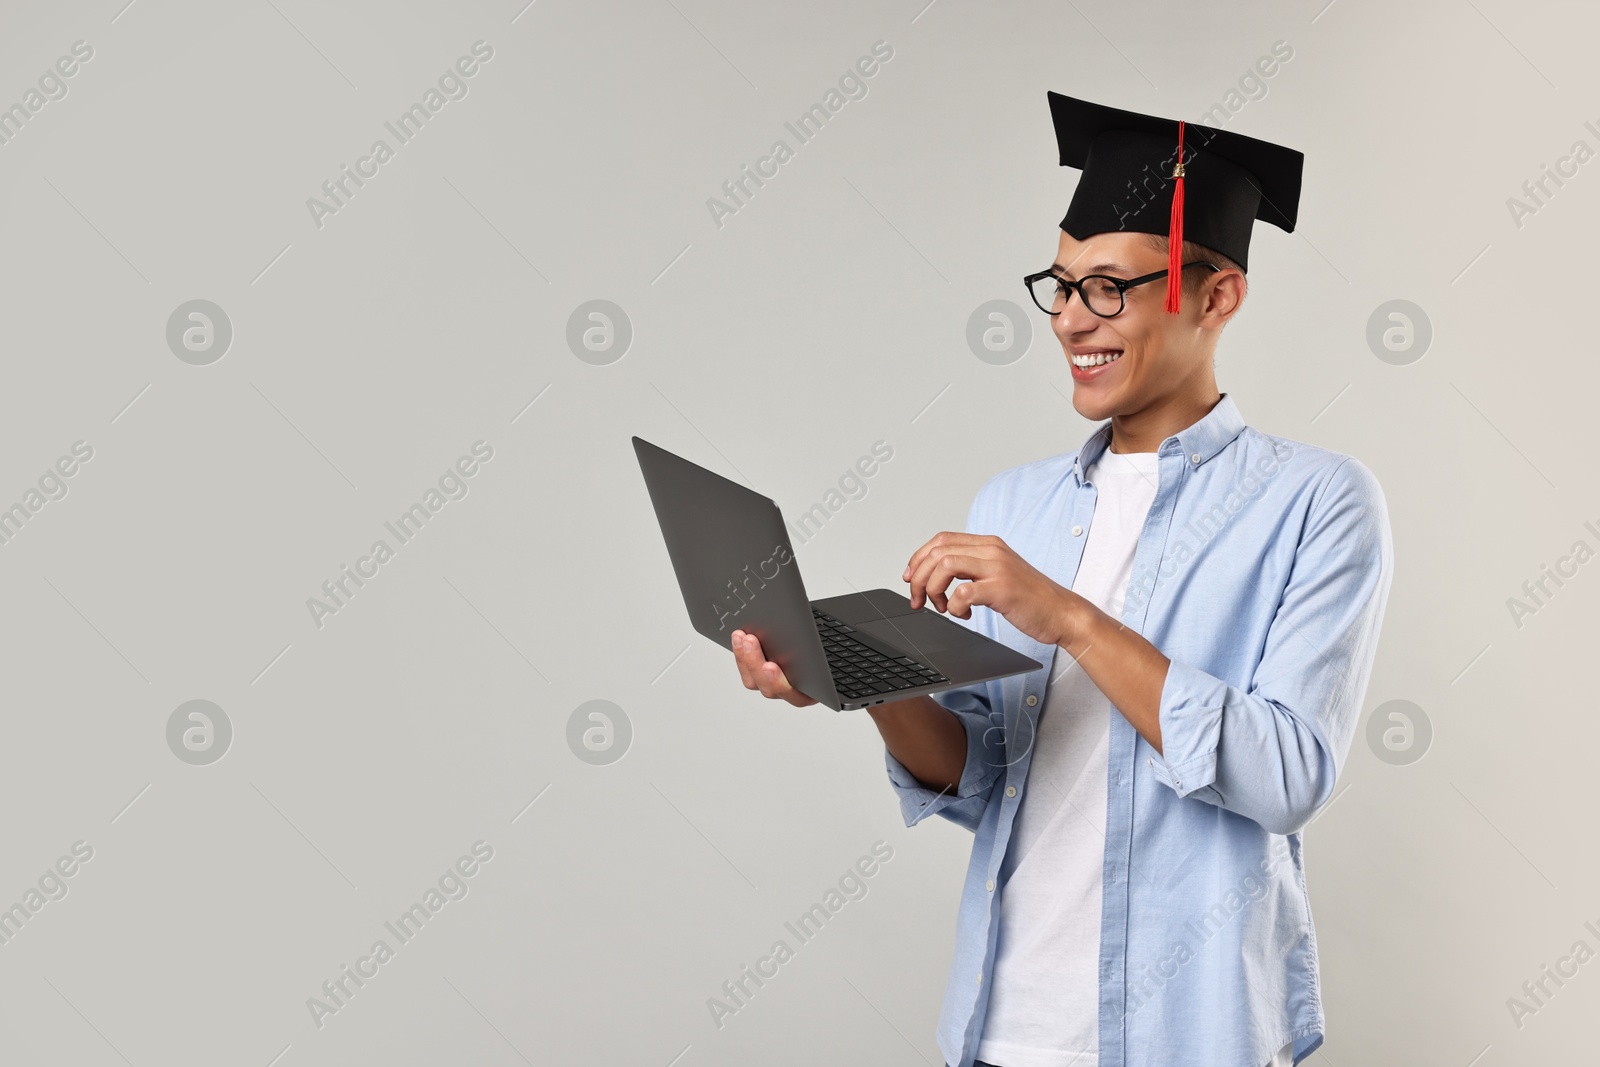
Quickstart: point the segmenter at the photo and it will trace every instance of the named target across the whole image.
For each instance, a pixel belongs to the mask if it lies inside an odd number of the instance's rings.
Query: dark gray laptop
[[[916,611],[906,596],[884,588],[812,601],[807,596],[781,514],[772,500],[636,436],[632,440],[693,627],[731,651],[731,634],[736,628],[756,635],[767,658],[779,665],[794,688],[835,710],[851,710],[1039,669],[1043,665],[926,607]]]

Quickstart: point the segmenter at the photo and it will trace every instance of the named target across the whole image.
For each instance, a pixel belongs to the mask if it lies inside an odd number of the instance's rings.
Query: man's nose
[[[1088,309],[1082,300],[1081,294],[1069,290],[1064,307],[1054,318],[1054,324],[1057,334],[1074,335],[1091,331],[1100,323],[1100,318]]]

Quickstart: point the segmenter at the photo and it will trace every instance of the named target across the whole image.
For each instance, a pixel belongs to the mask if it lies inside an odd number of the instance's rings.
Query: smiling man
[[[870,707],[886,746],[886,767],[908,827],[936,814],[975,833],[937,1040],[950,1067],[1284,1067],[1305,1060],[1325,1039],[1317,949],[1306,884],[1301,831],[1332,796],[1358,721],[1392,578],[1392,545],[1384,496],[1371,472],[1354,458],[1252,429],[1216,383],[1213,359],[1220,334],[1244,300],[1249,242],[1257,218],[1292,232],[1297,217],[1302,154],[1241,135],[1133,113],[1049,93],[1062,164],[1082,169],[1051,267],[1025,279],[1070,361],[1076,411],[1101,423],[1080,448],[1000,473],[979,488],[963,533],[941,532],[912,554],[904,573],[914,606],[928,603],[1047,665],[1038,672]],[[745,686],[802,707],[815,701],[793,689],[752,635],[735,632],[734,651]]]

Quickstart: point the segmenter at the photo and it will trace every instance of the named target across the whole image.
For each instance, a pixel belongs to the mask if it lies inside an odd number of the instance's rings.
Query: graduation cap
[[[1167,235],[1169,244],[1166,310],[1175,314],[1180,308],[1182,243],[1187,240],[1215,250],[1246,268],[1253,221],[1259,218],[1292,233],[1296,224],[1304,153],[1222,129],[1140,114],[1050,92],[1048,96],[1059,147],[1061,165],[1082,169],[1082,174],[1060,228],[1078,240],[1113,230]]]

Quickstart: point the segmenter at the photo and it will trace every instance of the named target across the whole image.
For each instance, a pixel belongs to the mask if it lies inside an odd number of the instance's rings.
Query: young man
[[[1294,229],[1302,154],[1232,133],[1122,111],[1049,93],[1062,164],[1082,168],[1052,268],[1027,280],[1071,362],[1076,410],[1101,424],[1079,449],[1000,473],[979,489],[963,533],[941,532],[913,554],[904,573],[914,605],[928,603],[1047,665],[1042,671],[869,708],[886,744],[886,767],[909,827],[935,813],[975,833],[937,1040],[950,1067],[1282,1067],[1305,1060],[1325,1039],[1316,941],[1305,881],[1301,830],[1333,795],[1361,710],[1393,573],[1385,497],[1370,471],[1354,458],[1253,430],[1214,379],[1217,337],[1241,304],[1253,220]],[[815,702],[793,689],[750,634],[734,633],[734,650],[745,686],[801,706]]]

